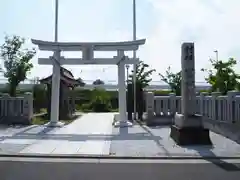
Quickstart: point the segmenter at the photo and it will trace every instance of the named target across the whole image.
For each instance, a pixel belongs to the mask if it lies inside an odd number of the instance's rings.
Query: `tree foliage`
[[[219,61],[210,59],[211,64],[212,68],[208,69],[201,69],[201,71],[209,73],[208,74],[208,75],[205,79],[211,86],[211,91],[216,91],[225,94],[229,91],[237,89],[239,86],[239,82],[240,76],[234,71],[234,67],[237,63],[237,61],[233,58],[229,58],[228,61],[224,62],[220,60]]]
[[[47,95],[46,86],[41,84],[35,84],[33,87],[33,96],[34,100],[33,102],[34,112],[39,113],[41,108],[43,108],[45,104],[46,98],[47,100]]]
[[[136,83],[140,84],[142,87],[143,88],[147,87],[152,80],[151,76],[154,71],[155,73],[155,69],[149,69],[149,65],[144,63],[145,62],[141,61],[136,65]],[[133,75],[134,71],[132,69],[132,74],[129,75],[129,79],[128,81],[129,83],[133,83]]]
[[[93,83],[93,85],[104,85],[105,84],[104,81],[103,81],[100,79],[96,79]]]
[[[94,88],[94,90],[92,92],[91,101],[89,105],[91,109],[95,112],[109,112],[111,108],[111,104],[110,97],[109,93],[104,89],[100,88]]]
[[[79,82],[79,86],[83,87],[84,85],[85,87],[85,83],[82,78],[79,77],[77,80]]]
[[[180,71],[176,73],[172,72],[170,66],[169,66],[166,71],[165,75],[164,75],[160,73],[159,74],[161,78],[162,81],[169,85],[172,92],[176,93],[176,95],[181,95],[181,86],[182,76],[181,71]]]
[[[13,36],[11,37],[7,36],[5,37],[5,41],[3,44],[0,48],[0,56],[3,57],[5,70],[4,75],[8,80],[9,90],[9,92],[11,96],[15,96],[16,94],[16,89],[19,83],[27,79],[27,74],[31,69],[33,66],[31,62],[30,64],[30,61],[36,53],[35,49],[23,49],[23,46],[25,42],[25,39],[18,36]]]

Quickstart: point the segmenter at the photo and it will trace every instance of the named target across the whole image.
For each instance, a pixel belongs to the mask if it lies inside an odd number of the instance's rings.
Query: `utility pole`
[[[60,85],[60,68],[61,68],[59,63],[60,57],[60,51],[58,50],[54,52],[53,65],[52,85],[51,94],[51,110],[50,121],[49,125],[54,127],[63,125],[59,122],[59,103]],[[57,42],[58,42],[58,7],[59,3],[58,0],[55,0],[55,36],[54,41]]]
[[[136,120],[137,119],[136,114],[136,85],[137,87],[136,78],[136,64],[134,64],[133,67],[133,78],[134,94],[134,120]],[[133,39],[135,42],[136,38],[136,0],[133,0]],[[133,53],[133,57],[135,60],[136,56],[136,51],[134,51]]]
[[[55,0],[55,42],[59,41],[58,40],[58,7],[59,1],[57,0]]]
[[[216,61],[218,61],[218,50],[213,51],[216,53]]]

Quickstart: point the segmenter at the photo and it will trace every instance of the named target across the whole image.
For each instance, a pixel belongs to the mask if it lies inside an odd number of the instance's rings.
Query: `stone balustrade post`
[[[14,98],[16,97],[9,97],[7,104],[8,102],[8,116],[13,116],[14,110]]]
[[[176,113],[177,112],[176,107],[176,94],[175,93],[171,93],[169,94],[170,98],[170,112],[171,116],[174,116]]]
[[[205,105],[206,107],[205,103],[204,99],[205,101],[205,96],[209,95],[208,94],[207,92],[203,92],[201,93],[200,94],[200,115],[202,115],[204,117],[206,113],[205,110]]]
[[[148,121],[150,120],[151,122],[151,120],[154,116],[154,93],[152,92],[146,92],[146,106],[147,120]]]
[[[24,97],[23,104],[23,115],[25,118],[26,116],[29,121],[32,119],[33,115],[33,94],[29,92],[27,92],[22,96]]]
[[[23,98],[21,97],[15,97],[14,102],[14,106],[15,110],[14,108],[14,113],[13,113],[15,117],[17,116],[21,116],[21,102]]]
[[[212,103],[212,109],[211,116],[211,120],[218,120],[218,106],[217,97],[221,95],[221,93],[219,92],[212,92],[211,95],[212,95],[211,99]]]
[[[2,100],[3,113],[2,113],[4,117],[6,117],[9,115],[8,111],[9,113],[8,109],[9,111],[8,106],[8,102],[10,98],[9,94],[8,93],[4,93],[2,96],[3,102]]]
[[[227,118],[226,120],[231,123],[232,123],[236,122],[235,109],[235,96],[240,95],[240,92],[236,91],[229,91],[227,94]]]

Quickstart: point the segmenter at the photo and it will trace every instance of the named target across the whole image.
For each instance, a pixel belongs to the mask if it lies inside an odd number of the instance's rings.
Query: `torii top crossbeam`
[[[140,45],[144,45],[146,40],[144,39],[133,41],[113,42],[67,42],[54,42],[38,40],[32,39],[32,43],[39,46],[39,49],[45,51],[57,51],[55,50],[64,51],[82,51],[86,49],[87,48],[89,48],[94,51],[115,51],[119,50],[126,51],[137,51]]]
[[[94,51],[134,51],[138,50],[139,46],[145,44],[145,39],[133,41],[115,42],[77,42],[79,43],[73,42],[52,42],[32,39],[32,43],[39,46],[39,50],[48,51],[82,51],[82,58],[70,58],[60,57],[58,62],[62,65],[87,64],[97,64],[106,65],[115,64],[119,61],[119,57],[107,58],[94,58]],[[52,64],[52,62],[48,60],[50,59],[48,58],[39,58],[38,60],[39,64],[43,64],[47,65],[48,64]],[[138,62],[140,60],[137,58],[128,58],[128,61],[125,61],[125,64],[134,64]]]

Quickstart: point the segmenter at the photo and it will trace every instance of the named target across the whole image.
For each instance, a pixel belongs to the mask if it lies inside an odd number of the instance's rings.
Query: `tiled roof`
[[[82,83],[84,82],[78,79],[74,79],[74,77],[72,73],[68,70],[65,68],[61,67],[60,73],[61,75],[61,80],[69,82],[67,83],[70,84],[77,84],[81,86],[85,85]],[[44,83],[49,83],[52,79],[52,75],[49,76],[40,80],[41,83],[46,84]]]

